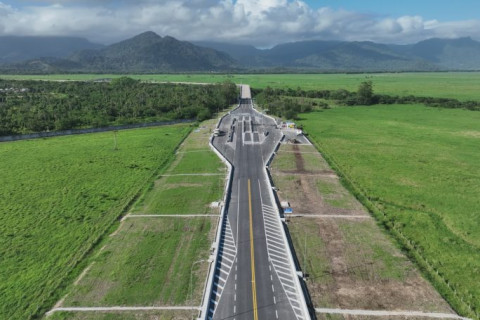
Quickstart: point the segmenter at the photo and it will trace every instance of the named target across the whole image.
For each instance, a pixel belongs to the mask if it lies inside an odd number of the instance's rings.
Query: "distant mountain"
[[[65,52],[74,49],[73,45],[54,48],[50,48],[51,56],[42,59],[43,54],[24,61],[0,65],[0,71],[13,73],[46,72],[149,73],[174,72],[193,72],[274,71],[349,72],[378,72],[472,70],[480,70],[480,43],[469,38],[451,39],[432,39],[409,45],[388,45],[371,42],[321,41],[304,41],[280,44],[270,49],[258,49],[253,46],[213,42],[198,42],[192,43],[178,40],[169,36],[162,37],[153,32],[146,32],[137,36],[109,46],[99,48],[85,40],[77,40],[77,47],[84,47],[90,45],[94,47],[80,50],[64,57]],[[10,52],[10,61],[45,52],[39,49],[33,53],[20,52],[15,56],[14,46],[7,50],[3,42],[4,52]],[[46,42],[37,46],[46,50],[51,44],[49,38],[43,38]],[[40,40],[35,38],[31,47]]]
[[[480,43],[470,38],[448,39],[439,39],[435,38],[433,39],[426,40],[410,46],[406,46],[406,53],[411,56],[420,58],[431,62],[443,69],[454,70],[480,70]]]
[[[17,62],[44,57],[64,58],[79,50],[90,49],[98,49],[103,47],[103,45],[93,43],[83,38],[71,37],[45,37],[23,36],[0,36],[0,63],[10,63]]]
[[[106,47],[100,50],[84,50],[76,53],[69,57],[70,60],[83,66],[83,69],[98,72],[140,72],[144,73],[165,72],[194,71],[207,71],[230,70],[238,64],[227,54],[213,49],[196,46],[188,42],[180,41],[170,36],[162,37],[153,32],[146,32],[132,38]]]
[[[260,50],[253,47],[219,43],[199,42],[198,44],[228,53],[246,67],[253,68],[289,68],[306,70],[340,72],[387,71],[429,71],[452,70],[480,70],[480,43],[469,38],[459,39],[432,39],[423,41],[413,45],[388,45],[371,42],[317,41],[305,41],[280,44],[270,49]]]
[[[243,66],[252,68],[285,68],[318,71],[336,72],[391,71],[431,71],[439,69],[436,65],[420,57],[414,57],[398,51],[386,45],[369,42],[316,41],[303,41],[281,44],[269,49],[260,50],[252,47],[227,44],[202,42],[201,44],[226,52],[239,61]]]
[[[244,45],[225,43],[202,41],[192,42],[192,43],[199,46],[209,48],[226,53],[241,64],[244,67],[256,67],[260,65],[268,64],[268,61],[263,61],[260,57],[263,50],[258,49],[253,46],[249,45]]]

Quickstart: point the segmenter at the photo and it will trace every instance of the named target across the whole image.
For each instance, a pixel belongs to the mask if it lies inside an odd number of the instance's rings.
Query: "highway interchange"
[[[310,319],[292,258],[271,189],[265,166],[268,160],[282,136],[273,119],[265,116],[253,109],[249,86],[243,86],[240,105],[221,120],[219,127],[224,134],[213,139],[213,146],[232,164],[233,175],[229,200],[226,204],[225,217],[221,224],[221,236],[213,276],[213,286],[209,296],[206,319]]]

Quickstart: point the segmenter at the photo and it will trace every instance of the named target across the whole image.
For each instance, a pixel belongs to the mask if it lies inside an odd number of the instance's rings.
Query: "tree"
[[[362,105],[372,105],[374,101],[373,88],[372,82],[370,81],[365,81],[360,84],[357,91],[357,104]]]

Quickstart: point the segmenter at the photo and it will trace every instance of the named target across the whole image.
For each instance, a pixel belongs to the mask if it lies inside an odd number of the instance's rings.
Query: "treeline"
[[[100,82],[76,82],[28,81],[0,80],[0,135],[8,135],[38,132],[63,130],[158,121],[166,121],[180,119],[198,119],[199,121],[210,118],[213,114],[236,102],[238,95],[236,84],[229,82],[220,84],[208,85],[166,84],[145,83],[126,77]]]
[[[447,108],[457,108],[478,111],[480,111],[480,101],[460,101],[456,99],[430,97],[408,96],[397,96],[378,94],[374,94],[372,83],[368,81],[360,84],[357,91],[353,92],[342,89],[334,90],[311,90],[305,91],[300,88],[294,89],[290,88],[286,89],[275,89],[268,87],[262,90],[257,89],[252,91],[258,103],[260,104],[272,114],[289,119],[296,119],[299,113],[312,111],[315,108],[329,108],[327,101],[332,102],[338,105],[351,106],[382,104],[415,104],[420,103],[430,107]],[[323,99],[320,101],[313,101],[310,99]],[[302,99],[300,98],[311,98],[309,99]]]

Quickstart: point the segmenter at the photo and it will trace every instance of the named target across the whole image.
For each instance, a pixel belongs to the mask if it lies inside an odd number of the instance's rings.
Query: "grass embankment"
[[[294,217],[288,218],[289,229],[300,264],[304,272],[308,273],[307,284],[314,306],[318,308],[362,309],[371,310],[412,310],[428,312],[449,312],[448,306],[428,283],[421,277],[412,264],[392,243],[358,202],[341,184],[338,178],[325,161],[313,146],[282,145],[272,164],[273,179],[279,188],[280,199],[289,201],[295,213],[301,213],[309,217]],[[320,320],[332,316],[319,314]]]
[[[331,90],[344,89],[355,92],[361,82],[369,80],[373,82],[375,93],[382,94],[406,96],[408,95],[445,98],[455,98],[462,101],[469,100],[480,100],[480,92],[478,88],[480,84],[480,73],[476,72],[453,73],[445,72],[433,73],[391,73],[369,74],[248,74],[226,75],[196,74],[128,75],[130,77],[147,81],[216,83],[230,80],[236,83],[246,83],[255,88],[264,88],[268,86],[275,88],[288,88],[295,89],[299,87],[305,90]],[[66,75],[0,75],[1,78],[10,79],[33,79],[56,80],[90,80],[102,78],[117,78],[123,75],[77,74],[68,74]]]
[[[126,306],[172,306],[185,305],[196,306],[200,305],[208,268],[209,249],[214,237],[219,218],[219,209],[209,207],[210,202],[220,200],[222,196],[226,172],[223,165],[216,155],[209,149],[208,142],[216,120],[210,120],[203,123],[188,136],[179,148],[171,165],[136,203],[134,212],[126,216],[119,229],[113,233],[97,256],[93,258],[90,265],[84,272],[83,276],[71,286],[71,290],[61,303],[61,307]],[[105,313],[89,313],[90,317],[81,312],[65,312],[55,313],[55,319],[142,319],[146,318],[165,319],[188,319],[199,312],[189,311],[114,312]],[[218,217],[137,217],[135,213],[156,215],[161,214],[197,214],[212,213]],[[197,174],[213,173],[213,176],[197,176]]]
[[[437,288],[458,311],[465,315],[478,317],[480,309],[480,235],[478,231],[480,227],[480,174],[479,131],[480,113],[462,110],[438,109],[414,105],[399,106],[345,107],[302,115],[302,122],[319,149],[344,177],[344,182],[394,234],[428,275]]]
[[[29,319],[43,314],[62,294],[62,287],[81,271],[76,266],[85,255],[127,207],[139,192],[173,157],[174,149],[191,129],[184,125],[121,131],[117,133],[118,150],[114,150],[114,138],[112,132],[32,140],[0,144],[0,257],[0,319]]]

